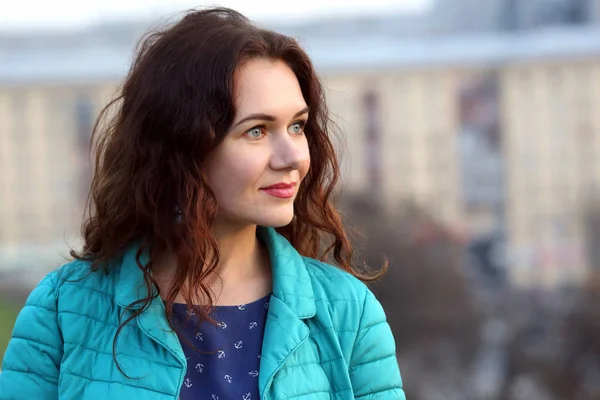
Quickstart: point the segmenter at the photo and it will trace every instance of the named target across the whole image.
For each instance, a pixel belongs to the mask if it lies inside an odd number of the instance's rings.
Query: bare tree
[[[369,266],[378,268],[387,257],[389,261],[389,270],[379,282],[371,286],[386,310],[388,319],[394,333],[400,354],[414,354],[419,363],[429,364],[421,368],[437,369],[445,356],[458,364],[453,367],[456,371],[467,367],[479,344],[479,316],[473,300],[472,293],[461,264],[464,247],[443,225],[431,218],[427,212],[407,204],[391,216],[366,197],[344,198],[343,207],[350,230],[356,232],[355,239],[359,248],[357,262],[365,262]],[[407,392],[411,399],[418,399],[415,380],[426,379],[421,369],[414,377],[405,376],[407,383]],[[406,369],[404,375],[411,374]]]

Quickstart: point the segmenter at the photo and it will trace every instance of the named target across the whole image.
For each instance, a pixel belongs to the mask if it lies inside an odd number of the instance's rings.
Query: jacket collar
[[[257,234],[260,240],[266,245],[270,257],[273,279],[273,290],[265,327],[260,365],[259,388],[262,399],[270,389],[275,375],[282,367],[288,358],[309,336],[309,329],[303,320],[312,317],[316,314],[316,306],[311,279],[303,259],[291,244],[273,228],[258,227]],[[156,296],[147,308],[137,319],[137,326],[157,343],[165,347],[178,361],[184,371],[186,367],[186,359],[176,333],[171,330],[165,315],[164,303]],[[122,307],[126,307],[146,296],[147,292],[143,284],[143,274],[136,264],[136,256],[139,249],[139,244],[132,244],[124,255],[116,288],[116,302]],[[140,255],[140,264],[145,267],[150,259],[146,251]]]
[[[130,244],[126,249],[122,258],[116,286],[115,300],[120,307],[126,308],[147,296],[147,291],[143,279],[143,274],[137,264],[137,254],[140,249],[140,243],[136,241]],[[139,261],[141,266],[145,268],[149,261],[149,254],[147,250],[140,253]]]
[[[303,258],[289,242],[273,228],[260,227],[256,228],[258,237],[267,247],[271,263],[273,278],[273,296],[277,298],[290,308],[297,317],[301,319],[309,318],[315,315],[316,309],[312,283]],[[133,303],[146,297],[147,293],[146,288],[143,283],[143,274],[136,264],[136,259],[140,246],[138,242],[134,242],[126,250],[123,257],[116,287],[115,299],[119,306],[125,308]],[[140,254],[140,264],[145,267],[149,260],[149,253],[145,251]]]
[[[269,252],[273,277],[273,296],[280,300],[291,309],[298,318],[302,319],[309,318],[315,315],[316,308],[313,289],[310,276],[305,263],[303,259],[289,241],[280,234],[273,228],[269,228],[259,227],[257,231],[258,236],[265,244]]]

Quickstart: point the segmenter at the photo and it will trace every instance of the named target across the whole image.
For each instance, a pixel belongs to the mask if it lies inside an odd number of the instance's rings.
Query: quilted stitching
[[[52,276],[48,276],[32,292],[17,319],[13,333],[14,339],[12,339],[6,351],[0,376],[0,399],[5,400],[37,398],[35,399],[58,399],[57,385],[59,379],[58,368],[62,354],[61,348],[62,344],[56,316],[56,295],[55,286]],[[31,328],[37,328],[38,334],[34,335],[36,329]]]
[[[180,387],[181,366],[166,348],[153,340],[134,322],[128,324],[119,339],[117,358],[125,371],[138,379],[128,379],[119,372],[112,361],[112,339],[119,324],[119,315],[122,311],[115,298],[117,286],[132,288],[132,284],[118,286],[120,270],[128,266],[125,260],[107,275],[100,273],[89,274],[89,264],[75,260],[48,275],[31,294],[17,321],[12,339],[6,353],[0,378],[0,400],[32,398],[49,399],[142,398],[152,400],[175,399]],[[308,328],[308,336],[294,347],[275,370],[262,398],[270,400],[317,400],[322,399],[405,400],[396,359],[394,342],[382,308],[366,286],[350,275],[336,268],[312,259],[300,257],[285,239],[270,229],[266,234],[270,243],[277,297],[290,307],[291,313],[272,316],[272,326],[278,330],[277,340],[281,341],[296,334],[295,329],[302,325]],[[277,358],[266,352],[263,356],[265,362],[277,363]]]

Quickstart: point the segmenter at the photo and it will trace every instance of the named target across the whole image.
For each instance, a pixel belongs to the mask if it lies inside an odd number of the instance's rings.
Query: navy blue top
[[[180,394],[180,400],[227,400],[231,399],[248,400],[259,400],[258,380],[259,368],[263,337],[270,295],[251,303],[237,306],[217,306],[212,317],[218,322],[217,326],[203,321],[198,330],[198,318],[192,313],[189,324],[184,323],[188,317],[186,304],[174,304],[172,312],[172,323],[177,329],[179,338],[187,360],[187,373]],[[189,341],[200,351],[212,354],[200,354],[188,345]]]

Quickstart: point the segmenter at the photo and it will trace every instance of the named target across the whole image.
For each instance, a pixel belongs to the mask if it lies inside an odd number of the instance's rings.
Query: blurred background
[[[224,1],[264,26],[298,38],[309,52],[324,82],[330,107],[341,133],[343,183],[338,201],[349,223],[364,234],[356,240],[362,258],[376,268],[387,255],[391,270],[373,289],[383,303],[396,337],[399,361],[409,400],[507,400],[600,399],[600,89],[600,0],[486,0],[308,1],[291,3]],[[14,320],[27,295],[45,273],[65,262],[69,247],[80,247],[79,230],[91,176],[88,148],[91,130],[100,108],[115,94],[128,68],[137,41],[148,29],[180,17],[177,11],[206,3],[173,0],[168,6],[154,0],[126,2],[22,2],[2,6],[0,40],[0,359],[9,339]]]

